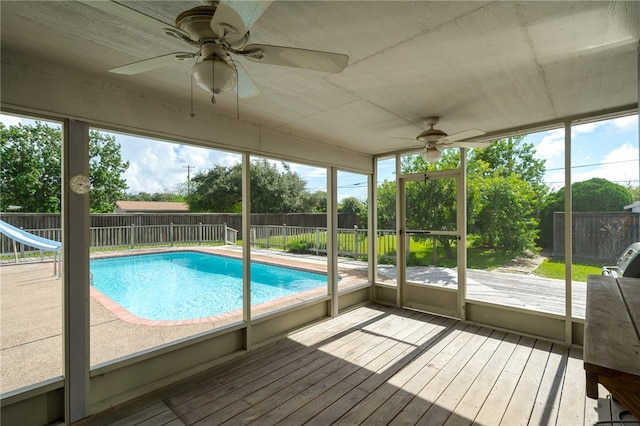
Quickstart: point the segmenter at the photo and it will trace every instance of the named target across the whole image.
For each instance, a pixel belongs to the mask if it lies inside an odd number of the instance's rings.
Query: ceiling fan
[[[483,148],[488,146],[490,142],[465,142],[462,140],[486,134],[483,130],[473,129],[450,135],[434,127],[439,121],[439,117],[427,117],[424,121],[425,126],[429,126],[429,128],[418,135],[415,140],[424,145],[424,150],[422,154],[424,160],[428,162],[437,162],[441,157],[441,150],[454,147],[471,148]]]
[[[244,98],[257,95],[260,91],[247,72],[240,63],[232,59],[231,54],[254,62],[335,73],[341,72],[348,64],[349,57],[343,54],[321,51],[262,44],[248,44],[250,37],[248,28],[253,24],[269,5],[269,1],[234,2],[234,7],[228,6],[232,2],[212,1],[209,6],[198,6],[180,13],[175,20],[175,27],[164,28],[165,34],[176,38],[197,49],[193,52],[175,52],[117,67],[109,70],[111,73],[130,75],[141,73],[169,65],[178,60],[198,58],[192,70],[193,77],[199,86],[212,95],[212,102],[215,103],[215,96],[237,87],[239,97]]]

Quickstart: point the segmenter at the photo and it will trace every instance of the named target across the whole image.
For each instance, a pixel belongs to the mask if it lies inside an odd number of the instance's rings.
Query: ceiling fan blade
[[[249,60],[261,63],[292,67],[321,71],[337,73],[341,72],[348,64],[349,56],[343,54],[320,51],[259,44],[253,44],[245,47],[241,54]]]
[[[245,98],[257,96],[260,92],[260,90],[246,70],[239,62],[234,62],[238,74],[237,89],[239,98]]]
[[[232,44],[242,39],[248,31],[241,16],[231,7],[223,3],[219,3],[216,7],[216,9],[210,24],[212,31],[219,36],[222,36],[228,42]]]
[[[459,142],[455,142],[451,143],[452,148],[453,147],[470,148],[478,148],[480,149],[488,147],[490,145],[490,141],[473,142],[469,141],[467,142],[461,141]]]
[[[438,143],[446,144],[466,139],[473,137],[484,135],[485,133],[484,131],[477,129],[472,129],[465,131],[447,136],[438,140]]]
[[[273,0],[253,0],[249,1],[245,0],[225,0],[220,3],[230,7],[235,10],[242,20],[246,29],[250,29],[253,25],[270,5]]]
[[[111,69],[108,71],[116,74],[131,75],[137,74],[160,68],[171,64],[178,60],[182,60],[192,58],[198,55],[198,53],[178,52],[147,59],[146,59]]]

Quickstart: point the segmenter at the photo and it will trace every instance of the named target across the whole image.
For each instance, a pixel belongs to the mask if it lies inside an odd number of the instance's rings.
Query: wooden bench
[[[586,373],[586,392],[588,397],[598,399],[598,382],[606,387],[618,401],[638,419],[640,418],[640,278],[620,278],[592,275],[588,277],[584,338],[584,366]]]

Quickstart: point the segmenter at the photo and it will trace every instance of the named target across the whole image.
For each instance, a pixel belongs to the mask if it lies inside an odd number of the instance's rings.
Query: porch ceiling
[[[423,119],[428,116],[442,117],[437,127],[450,134],[477,128],[491,134],[541,123],[600,111],[625,109],[638,104],[637,48],[640,37],[640,1],[561,2],[312,1],[273,1],[251,29],[252,42],[340,52],[350,56],[349,65],[340,75],[259,64],[240,59],[262,92],[258,96],[239,100],[239,121],[237,118],[235,90],[219,96],[216,105],[210,105],[208,95],[195,86],[195,113],[212,114],[226,125],[263,129],[369,155],[389,152],[415,147],[415,141],[396,138],[413,138],[424,129]],[[48,2],[6,1],[1,3],[2,106],[25,106],[32,109],[55,109],[56,102],[45,98],[23,102],[15,84],[21,78],[15,73],[5,78],[5,66],[29,71],[29,75],[51,76],[95,88],[90,106],[101,109],[100,92],[113,97],[113,91],[122,90],[142,109],[154,99],[168,100],[166,108],[183,119],[190,110],[190,62],[182,62],[142,74],[127,77],[106,72],[110,68],[170,52],[195,50],[180,41],[164,35],[161,28],[172,23],[177,14],[205,1],[129,1],[125,3],[78,1]],[[150,123],[141,126],[151,130]]]

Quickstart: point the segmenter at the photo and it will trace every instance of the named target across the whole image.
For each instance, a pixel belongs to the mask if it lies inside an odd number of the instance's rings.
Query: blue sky
[[[191,176],[217,165],[229,166],[241,162],[239,154],[116,134],[116,141],[120,144],[123,158],[131,163],[129,169],[124,175],[131,193],[174,191],[187,180],[187,166],[191,166]],[[640,173],[638,143],[638,115],[573,126],[572,131],[572,170],[574,182],[599,177],[624,185],[630,183],[637,186]],[[564,128],[527,135],[524,140],[536,146],[536,157],[545,160],[547,171],[545,178],[547,185],[555,189],[564,186]],[[338,172],[338,198],[355,197],[364,200],[367,195],[366,176],[347,172]],[[298,164],[290,164],[292,169],[306,180],[308,191],[326,190],[326,174],[324,169]],[[394,179],[394,161],[384,161],[379,164],[379,180]],[[9,125],[20,123],[20,118],[0,114],[0,122]],[[23,119],[24,124],[30,122]]]

